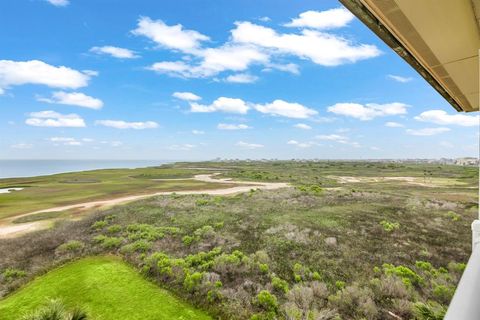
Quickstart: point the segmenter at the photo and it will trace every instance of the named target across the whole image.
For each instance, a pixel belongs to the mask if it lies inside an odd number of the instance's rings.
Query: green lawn
[[[90,318],[97,320],[137,320],[212,319],[205,313],[180,300],[165,290],[160,288],[146,280],[136,271],[116,257],[109,256],[85,258],[54,270],[36,279],[20,290],[0,301],[0,320],[18,319],[23,315],[43,304],[50,298],[60,298],[69,308],[79,306],[85,308]]]

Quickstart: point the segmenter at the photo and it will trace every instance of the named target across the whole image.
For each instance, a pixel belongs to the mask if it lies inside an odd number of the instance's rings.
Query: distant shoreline
[[[0,160],[0,179],[33,177],[56,174],[94,170],[105,169],[130,169],[157,166],[175,162],[177,161],[161,160]]]

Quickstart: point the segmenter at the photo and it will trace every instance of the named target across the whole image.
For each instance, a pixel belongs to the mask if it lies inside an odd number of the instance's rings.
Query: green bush
[[[206,225],[194,231],[194,235],[198,238],[207,238],[211,237],[215,235],[215,232],[213,227],[209,225]]]
[[[431,263],[423,261],[416,261],[415,266],[418,268],[423,270],[424,271],[429,272],[433,270],[434,269]]]
[[[183,284],[184,287],[187,291],[192,292],[196,290],[197,288],[201,283],[203,277],[203,273],[201,272],[195,272],[191,274],[189,273],[186,274]]]
[[[266,290],[261,290],[257,296],[257,304],[266,311],[269,312],[275,312],[275,314],[278,310],[278,304],[276,296],[272,294],[268,291]]]
[[[183,244],[187,246],[190,246],[194,241],[195,240],[194,237],[186,235],[182,238],[182,240]]]
[[[152,246],[151,242],[141,239],[143,240],[138,240],[132,243],[125,245],[121,248],[121,252],[124,253],[128,253],[139,252],[144,253],[151,249],[151,245]]]
[[[269,272],[269,268],[268,264],[262,263],[259,264],[259,269],[261,273],[267,274]]]
[[[94,241],[98,243],[105,249],[113,249],[119,247],[122,243],[123,242],[123,238],[117,237],[110,237],[102,235],[100,235],[95,237],[94,236]]]
[[[288,282],[278,277],[273,277],[271,282],[274,289],[281,292],[286,293],[288,292],[289,288]]]
[[[394,223],[384,220],[380,222],[380,224],[386,232],[391,232],[400,227],[400,224],[397,222]]]
[[[337,280],[335,283],[335,287],[339,290],[341,290],[345,288],[346,284],[344,281]]]
[[[164,238],[165,234],[164,230],[151,225],[145,224],[132,224],[127,226],[126,231],[126,235],[129,240],[141,240],[141,239],[149,241],[153,241]]]
[[[209,204],[211,202],[207,199],[200,199],[196,200],[196,205],[199,206],[204,206]]]
[[[26,276],[26,272],[25,271],[13,268],[8,268],[4,270],[1,275],[6,282],[10,282],[16,279],[21,278]]]
[[[75,240],[71,240],[61,245],[56,249],[60,251],[61,252],[77,252],[82,250],[85,246],[85,245],[83,242]]]
[[[427,303],[418,302],[414,304],[414,312],[416,319],[421,320],[443,320],[446,313],[446,308],[438,303],[431,301]]]
[[[112,225],[107,228],[107,232],[111,234],[114,234],[120,232],[122,229],[121,225],[115,224],[116,225]]]
[[[446,215],[448,215],[446,216],[452,220],[452,221],[456,221],[460,220],[461,216],[458,214],[452,211],[448,211]]]
[[[423,283],[423,278],[419,276],[419,275],[409,268],[404,266],[398,266],[396,267],[390,264],[384,264],[383,266],[385,274],[388,275],[394,275],[399,277],[407,287],[410,286],[415,285],[413,286],[418,286]]]
[[[107,226],[108,222],[104,220],[99,220],[92,224],[92,229],[99,230],[100,230]]]
[[[319,185],[311,184],[313,185],[305,185],[297,186],[297,189],[302,192],[313,194],[318,194],[322,193],[323,190],[321,186]]]
[[[87,320],[88,318],[86,312],[79,308],[76,308],[69,312],[68,312],[63,304],[60,300],[50,300],[46,306],[41,307],[37,310],[32,313],[26,315],[21,318],[23,320]]]
[[[443,303],[448,304],[452,298],[454,294],[456,288],[443,285],[435,284],[437,285],[434,285],[432,293],[437,300]]]

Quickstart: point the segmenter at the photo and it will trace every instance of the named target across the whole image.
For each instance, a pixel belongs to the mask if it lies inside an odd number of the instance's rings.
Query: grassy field
[[[0,296],[14,291],[38,274],[70,260],[86,256],[112,254],[121,257],[153,281],[219,319],[291,320],[314,319],[330,320],[349,319],[383,320],[393,318],[425,320],[442,319],[471,251],[471,223],[478,215],[478,168],[421,164],[395,164],[360,162],[304,162],[177,163],[171,170],[185,171],[186,167],[213,168],[224,176],[244,180],[289,182],[293,187],[279,190],[256,190],[234,196],[182,195],[157,196],[92,214],[79,221],[58,223],[54,228],[13,239],[0,240]],[[347,183],[341,177],[356,178]]]
[[[25,188],[24,190],[16,191],[6,194],[0,194],[0,219],[38,210],[90,201],[109,199],[124,196],[153,193],[163,191],[173,191],[220,188],[225,186],[191,180],[157,181],[153,179],[177,179],[190,178],[203,171],[172,169],[165,167],[150,167],[152,168],[98,170],[60,174],[29,178],[0,179],[0,188],[17,187]]]
[[[181,301],[167,291],[159,288],[146,280],[133,269],[115,257],[96,257],[92,258],[85,258],[61,267],[39,277],[17,292],[0,302],[0,320],[15,320],[45,303],[47,299],[60,298],[68,307],[81,307],[85,310],[91,319],[100,320],[136,319],[141,320],[151,320],[196,319],[201,320],[212,319],[207,314],[190,306],[186,303]]]

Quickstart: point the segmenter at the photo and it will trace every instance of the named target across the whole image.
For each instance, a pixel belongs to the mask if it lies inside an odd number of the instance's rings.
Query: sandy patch
[[[343,184],[350,183],[379,183],[384,182],[395,181],[404,182],[409,184],[414,185],[432,188],[446,186],[463,186],[463,183],[457,181],[452,179],[452,181],[447,181],[442,178],[432,178],[428,177],[426,180],[422,177],[401,176],[393,177],[367,177],[339,176],[330,176],[330,178],[334,179]]]
[[[0,188],[0,194],[11,193],[13,191],[20,191],[24,189],[25,188],[19,188],[15,187],[13,188]]]
[[[106,200],[100,200],[75,204],[44,209],[8,218],[3,220],[0,226],[0,238],[16,237],[20,234],[48,227],[49,220],[13,225],[12,221],[17,218],[44,212],[57,211],[63,211],[75,209],[77,212],[92,209],[103,209],[114,206],[155,196],[176,194],[179,195],[195,195],[199,194],[216,195],[232,195],[245,192],[249,192],[252,189],[258,189],[271,190],[290,187],[289,183],[270,183],[260,182],[234,181],[230,179],[215,179],[213,177],[221,173],[215,173],[213,174],[203,174],[194,176],[194,180],[205,182],[209,182],[231,184],[236,184],[233,187],[218,189],[194,190],[158,192],[149,194],[135,195]],[[164,181],[180,179],[154,179]]]

